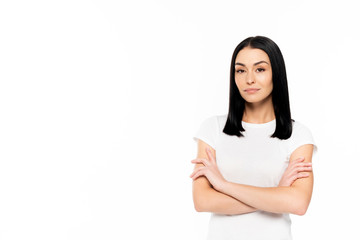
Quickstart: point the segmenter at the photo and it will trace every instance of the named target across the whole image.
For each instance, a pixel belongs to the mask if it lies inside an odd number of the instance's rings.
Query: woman
[[[204,121],[194,138],[198,143],[198,156],[191,162],[196,164],[193,172],[190,176],[193,180],[193,198],[195,209],[200,212],[212,212],[209,224],[208,239],[244,239],[249,240],[256,239],[279,240],[292,239],[290,214],[304,215],[309,205],[313,187],[313,175],[311,166],[312,156],[316,149],[311,132],[305,125],[291,119],[286,72],[283,57],[279,48],[271,39],[260,36],[246,38],[236,48],[231,59],[230,88],[230,97],[228,114],[210,117]]]

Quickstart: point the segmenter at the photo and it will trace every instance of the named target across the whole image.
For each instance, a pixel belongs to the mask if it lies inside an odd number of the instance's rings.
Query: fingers
[[[308,164],[300,164],[302,165],[297,165],[290,170],[291,175],[292,174],[296,174],[302,172],[311,172],[312,170],[312,166]]]
[[[290,163],[288,167],[290,169],[288,170],[293,170],[299,168],[307,167],[311,167],[312,165],[312,163],[310,162],[302,162],[306,159],[302,158],[299,158]]]
[[[301,162],[305,160],[305,158],[304,157],[300,157],[295,160],[293,161],[296,162]]]
[[[215,158],[211,152],[210,148],[207,147],[206,150],[207,156],[208,154],[208,159],[204,158],[197,158],[192,160],[191,163],[202,164],[205,166],[209,166],[213,163],[217,163],[216,162]]]
[[[291,186],[293,182],[300,178],[305,178],[310,176],[310,172],[312,172],[312,163],[308,162],[304,162],[305,158],[304,157],[300,157],[290,162],[281,179],[279,183],[280,186]]]
[[[193,163],[201,164],[201,163],[205,166],[209,166],[210,164],[208,160],[204,158],[198,158],[194,159],[190,162]]]
[[[212,165],[210,164],[212,163],[216,163],[215,157],[213,155],[210,149],[211,148],[206,147],[206,151],[208,158],[209,159],[203,158],[198,158],[191,161],[193,163],[201,163],[206,166]]]
[[[299,163],[295,165],[294,165],[293,169],[312,169],[312,163]]]
[[[292,178],[293,178],[292,184],[295,180],[302,178],[310,177],[308,176],[311,174],[307,173],[299,173],[295,174]]]
[[[302,164],[305,159],[304,157],[299,157],[301,158],[298,158],[293,161],[289,163],[289,166],[293,166],[297,165]]]
[[[200,167],[194,170],[194,172],[190,175],[190,179],[191,178],[194,180],[200,176],[204,175],[204,171],[206,167]]]
[[[302,172],[297,174],[297,178],[302,178],[307,177],[311,176],[309,175],[311,174]]]
[[[206,151],[208,156],[210,160],[210,162],[208,159],[204,158],[197,158],[192,160],[191,163],[198,164],[203,164],[203,166],[201,167],[196,168],[192,174],[191,173],[190,178],[192,178],[194,180],[200,176],[205,175],[205,171],[207,168],[207,167],[211,166],[213,161],[215,161],[215,160],[209,148],[206,148]]]
[[[291,182],[290,185],[295,181],[298,179],[303,178],[305,178],[310,176],[310,172],[312,172],[312,166],[304,163],[301,164],[303,165],[299,165],[293,169],[290,173]]]
[[[206,152],[209,158],[209,159],[211,162],[215,162],[215,158],[212,153],[210,149],[211,148],[206,147]]]
[[[297,172],[305,172],[303,171],[307,172],[312,171],[312,167],[310,166],[306,166],[304,167],[300,167],[296,168]]]

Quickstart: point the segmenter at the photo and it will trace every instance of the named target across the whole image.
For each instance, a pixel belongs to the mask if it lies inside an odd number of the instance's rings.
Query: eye
[[[257,67],[256,72],[262,72],[266,70],[263,68],[258,68]]]
[[[241,69],[235,71],[238,73],[242,73],[246,71],[242,69]]]

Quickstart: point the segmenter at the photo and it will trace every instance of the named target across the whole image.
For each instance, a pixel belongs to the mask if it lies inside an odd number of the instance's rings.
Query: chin
[[[261,101],[249,100],[248,102],[245,98],[245,102],[248,103],[258,103],[262,101],[260,100]]]
[[[272,95],[270,94],[271,95],[267,95],[263,96],[265,95],[258,96],[260,95],[256,96],[255,95],[253,96],[242,96],[242,98],[246,101],[244,102],[251,103],[258,103],[270,101],[272,100]]]
[[[265,99],[263,98],[252,98],[246,97],[248,98],[244,98],[245,102],[250,103],[256,103],[261,102]]]

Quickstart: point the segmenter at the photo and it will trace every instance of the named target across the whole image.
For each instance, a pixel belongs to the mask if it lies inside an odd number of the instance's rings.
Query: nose
[[[255,79],[252,73],[250,71],[246,76],[246,80],[247,84],[253,84],[255,81]]]

